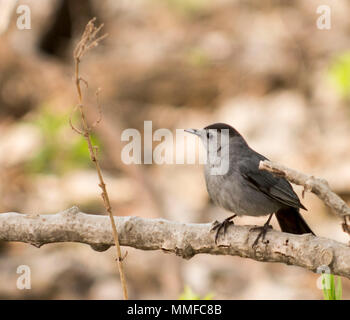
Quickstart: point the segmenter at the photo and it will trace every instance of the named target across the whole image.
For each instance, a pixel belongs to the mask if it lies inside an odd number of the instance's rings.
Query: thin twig
[[[69,118],[69,123],[72,129],[77,133],[81,135],[83,135],[83,132],[79,129],[73,125],[73,121],[72,119],[73,115],[77,109],[79,107],[76,105],[71,112]]]
[[[103,24],[98,27],[94,25],[96,18],[89,21],[85,28],[84,32],[74,51],[75,69],[75,81],[79,103],[74,111],[78,108],[81,116],[82,129],[77,129],[72,123],[72,116],[69,121],[71,126],[74,131],[82,135],[86,139],[91,159],[95,166],[99,180],[99,186],[102,191],[101,196],[103,200],[105,208],[108,213],[113,233],[114,243],[116,248],[117,258],[117,262],[121,283],[123,290],[123,296],[125,300],[128,299],[127,286],[123,266],[123,259],[120,248],[119,239],[107,190],[102,174],[97,154],[98,150],[97,146],[94,146],[91,139],[91,129],[95,127],[101,120],[102,113],[99,101],[99,90],[96,92],[97,102],[99,113],[99,118],[94,123],[91,128],[89,127],[84,113],[83,100],[80,84],[82,81],[88,88],[88,82],[79,76],[79,70],[80,62],[85,53],[92,48],[97,46],[99,42],[107,36],[107,34],[97,37],[98,33],[102,29]]]
[[[98,117],[96,121],[92,124],[91,129],[95,128],[101,121],[102,119],[102,109],[99,99],[99,94],[101,90],[99,87],[98,89],[95,93],[96,97],[96,101],[98,109]]]

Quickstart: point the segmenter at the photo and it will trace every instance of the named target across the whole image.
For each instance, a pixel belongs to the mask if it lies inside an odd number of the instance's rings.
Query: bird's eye
[[[208,131],[206,135],[207,137],[208,140],[210,137],[210,133]]]

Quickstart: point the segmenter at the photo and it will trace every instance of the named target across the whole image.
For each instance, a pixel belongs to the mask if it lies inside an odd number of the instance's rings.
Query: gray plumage
[[[277,211],[281,208],[289,206],[296,208],[304,208],[291,186],[285,179],[274,176],[268,172],[259,170],[259,161],[268,159],[250,148],[241,135],[230,137],[230,148],[221,148],[222,153],[229,151],[229,172],[223,175],[214,175],[210,174],[210,162],[205,167],[205,178],[208,192],[212,200],[218,205],[239,215],[259,216],[269,214]]]
[[[268,159],[250,148],[245,140],[235,129],[228,125],[221,123],[217,123],[209,126],[201,130],[191,129],[190,132],[200,136],[206,147],[208,155],[208,160],[205,166],[205,179],[208,192],[210,197],[214,203],[237,215],[257,216],[261,216],[275,213],[282,230],[291,233],[313,233],[299,213],[300,208],[305,209],[289,182],[285,178],[275,176],[270,172],[259,170],[259,164],[261,160],[266,160]],[[212,170],[225,156],[229,161],[228,171],[223,174],[213,174]],[[225,144],[220,138],[222,128],[226,130],[229,134],[229,138]]]

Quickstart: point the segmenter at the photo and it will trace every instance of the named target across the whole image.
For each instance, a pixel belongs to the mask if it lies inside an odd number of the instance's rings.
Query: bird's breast
[[[205,175],[206,184],[209,195],[213,202],[219,206],[238,215],[259,216],[266,215],[275,212],[282,206],[258,190],[249,186],[249,185],[238,172],[230,172],[230,174],[224,175],[210,175],[208,170],[206,170]]]

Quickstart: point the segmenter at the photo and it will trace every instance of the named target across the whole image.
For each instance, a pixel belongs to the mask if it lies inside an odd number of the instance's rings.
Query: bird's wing
[[[278,201],[283,204],[296,208],[301,208],[306,209],[301,203],[298,197],[295,193],[289,182],[283,178],[277,177],[272,174],[272,173],[260,170],[258,168],[260,160],[266,160],[266,158],[258,154],[258,156],[246,158],[239,163],[239,169],[241,174],[248,182],[252,187],[257,189],[265,194],[271,198]]]

